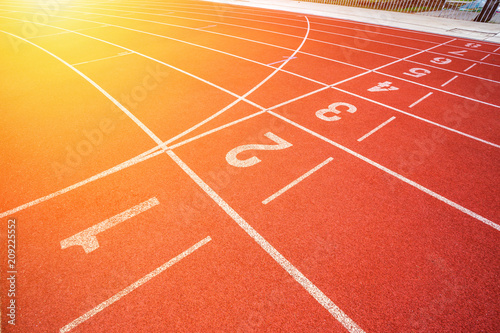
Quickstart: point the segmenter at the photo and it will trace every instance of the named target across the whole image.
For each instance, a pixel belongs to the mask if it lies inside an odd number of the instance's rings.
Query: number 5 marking
[[[418,78],[427,75],[431,73],[431,71],[426,69],[420,68],[412,68],[408,71],[411,73],[406,72],[402,73],[409,76],[411,76]]]
[[[270,132],[263,134],[277,144],[276,145],[272,145],[252,144],[239,146],[233,149],[227,153],[226,157],[226,161],[231,165],[237,167],[249,167],[254,165],[260,162],[261,160],[255,156],[252,157],[245,160],[241,160],[237,158],[237,155],[242,152],[249,150],[279,150],[288,148],[292,146],[292,144]]]

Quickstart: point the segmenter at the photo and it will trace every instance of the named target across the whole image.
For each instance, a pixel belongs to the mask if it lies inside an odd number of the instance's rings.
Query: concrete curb
[[[377,10],[307,2],[303,2],[291,0],[202,0],[209,2],[220,3],[243,6],[287,11],[297,13],[321,16],[355,21],[385,26],[438,34],[456,37],[467,38],[495,43],[500,43],[500,24],[475,22],[420,15]]]

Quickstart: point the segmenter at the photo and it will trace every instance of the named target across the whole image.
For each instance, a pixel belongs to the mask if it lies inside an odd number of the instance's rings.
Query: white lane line
[[[472,65],[467,69],[462,72],[457,71],[445,68],[432,65],[428,64],[424,64],[420,62],[407,59],[406,62],[409,62],[421,65],[425,65],[426,67],[435,68],[441,71],[443,71],[456,74],[464,75],[468,77],[476,78],[482,80],[491,82],[500,83],[500,81],[491,79],[481,76],[470,74],[465,73],[467,70],[473,67],[479,63],[475,63]],[[484,64],[488,65],[490,64],[482,63],[480,64]]]
[[[403,111],[394,107],[385,104],[368,98],[342,89],[337,87],[333,87],[333,89],[337,90],[356,97],[369,101],[373,103],[390,109],[408,116],[422,121],[427,123],[444,129],[458,134],[472,139],[486,144],[500,149],[500,145],[496,144],[474,136],[443,125],[421,117],[411,113]]]
[[[131,52],[122,52],[116,55],[105,57],[97,59],[81,62],[73,64],[71,65],[74,66],[95,62],[103,60],[108,59],[119,57],[132,54]]]
[[[480,60],[481,61],[483,61],[491,55],[489,54],[487,55]]]
[[[396,118],[396,117],[393,116],[366,134],[357,140],[359,142],[363,141],[365,139],[374,133],[379,130],[383,127],[385,126]]]
[[[440,89],[436,87],[431,86],[407,79],[386,73],[382,72],[380,72],[375,69],[374,72],[382,75],[385,76],[397,79],[403,81],[407,82],[437,91],[443,92],[443,93],[454,96],[469,100],[482,104],[491,106],[496,108],[500,108],[500,106],[498,105],[487,102],[473,98],[454,93],[449,91]]]
[[[238,8],[239,11],[229,9],[227,6],[224,10],[224,16],[227,17],[250,21],[254,21],[282,25],[273,21],[267,21],[253,20],[246,18],[227,16],[227,13],[245,14],[264,17],[268,17],[273,19],[277,19],[293,21],[300,21],[289,17],[271,15],[255,14],[256,10],[250,11],[251,13],[243,12],[241,8]],[[363,29],[333,24],[329,24],[320,22],[315,22],[316,25],[322,25],[335,28],[339,27],[348,30],[367,32],[366,27],[369,26],[373,26],[378,27],[378,25],[372,24],[365,24],[358,22],[364,27]],[[413,38],[400,35],[391,34],[373,31],[369,31],[369,33],[382,35],[404,39],[420,41],[433,44],[438,43],[417,38]],[[133,6],[117,5],[113,5],[120,7],[136,8],[156,10],[162,10],[157,8],[143,8],[144,3],[141,2],[139,8],[139,4]],[[179,13],[197,14],[200,12],[178,10]],[[193,10],[202,10],[204,9],[182,6],[173,6]],[[404,31],[404,30],[392,27],[384,27],[388,30]],[[314,30],[321,32],[332,32],[328,30]],[[418,35],[433,35],[431,34],[422,32]],[[205,13],[205,15],[218,16],[217,14]],[[91,9],[93,7],[84,6],[77,6]],[[344,21],[336,19],[335,22],[342,22]],[[286,25],[284,26],[297,27],[293,25]],[[93,4],[96,5],[105,5],[103,4]],[[295,17],[300,15],[291,15]],[[265,11],[265,13],[269,13],[269,11]]]
[[[136,117],[126,108],[118,101],[95,82],[83,73],[67,62],[61,58],[56,55],[32,42],[21,37],[2,30],[0,31],[9,35],[16,38],[20,39],[25,42],[30,44],[35,47],[52,56],[67,66],[72,70],[83,78],[98,90],[129,117],[135,123],[154,140],[157,144],[162,145],[163,143],[151,130]]]
[[[180,261],[200,248],[211,240],[210,235],[174,258],[170,260],[150,273],[143,277],[108,299],[86,313],[60,329],[60,333],[68,332],[92,317],[114,303],[149,281],[167,269]]]
[[[172,158],[207,195],[216,203],[265,251],[284,269],[312,296],[336,319],[350,332],[360,333],[364,331],[353,321],[319,289],[294,266],[248,223],[209,186],[172,151],[168,150],[166,153]]]
[[[460,205],[409,179],[377,163],[364,156],[357,153],[319,134],[272,111],[268,111],[268,113],[316,137],[336,147],[349,154],[354,156],[371,165],[389,174],[427,194],[448,205],[470,216],[499,231],[500,231],[500,226],[492,221]]]
[[[288,59],[284,59],[284,60],[277,61],[272,63],[267,64],[265,65],[269,66],[283,62],[287,60]],[[295,59],[298,57],[294,57],[292,58],[288,58],[291,59]]]
[[[323,162],[312,169],[283,188],[266,199],[262,201],[262,204],[266,205],[267,204],[278,197],[291,188],[299,183],[303,180],[311,175],[333,160],[332,156]]]
[[[209,25],[207,26],[202,27],[198,28],[193,29],[195,30],[202,30],[213,27],[215,27],[218,25]]]
[[[145,161],[162,153],[159,146],[157,146],[137,156],[111,168],[89,178],[50,194],[17,207],[10,210],[4,212],[0,214],[0,218],[8,216],[46,201],[61,195],[99,179],[103,178],[114,173],[139,163]]]
[[[471,69],[478,64],[476,63],[473,64],[463,71],[466,72]]]
[[[496,51],[500,50],[500,47],[499,47],[493,51],[493,53],[498,52]]]
[[[202,133],[198,135],[180,142],[173,145],[169,146],[169,149],[173,150],[186,144],[201,138],[210,134],[212,134],[219,131],[232,126],[241,122],[245,121],[254,117],[262,114],[266,112],[267,111],[259,111],[255,113],[226,124],[213,129]]]
[[[443,87],[447,85],[457,78],[459,76],[457,75],[455,76],[446,82],[441,85],[441,87]]]
[[[132,165],[133,165],[139,162],[135,160],[138,156],[116,167],[114,167],[102,173],[59,191],[53,193],[46,196],[0,214],[0,218],[14,213],[50,199],[65,193],[71,190],[84,185],[89,182],[93,181]],[[218,116],[227,110],[241,100],[248,101],[242,97],[244,96],[238,96],[238,99],[210,117],[192,127],[167,141],[163,142],[148,152],[150,153],[162,147],[166,147],[168,144],[189,133]],[[246,94],[247,95],[251,93],[280,70],[287,63],[285,62],[271,74]],[[295,50],[294,54],[296,54],[303,45],[308,36],[306,35],[299,48]],[[265,110],[261,106],[254,104],[262,110]],[[139,155],[139,156],[143,157],[146,153]],[[80,35],[90,37],[83,34]],[[155,154],[161,153],[160,151]],[[287,59],[288,62],[291,59]],[[67,29],[59,28],[65,30]],[[32,43],[30,44],[37,45]]]
[[[166,63],[154,58],[141,53],[108,41],[100,39],[95,37],[70,30],[63,28],[40,23],[38,25],[46,26],[55,28],[70,32],[92,39],[117,47],[124,50],[138,55],[151,60],[186,75],[191,77],[197,80],[207,84],[232,96],[240,99],[240,96],[220,86],[202,78],[198,76]],[[264,111],[264,108],[257,104],[244,98],[240,100],[242,100]],[[103,23],[99,22],[81,19],[76,20],[98,23]],[[21,21],[22,20],[6,17],[0,17],[4,18]],[[21,39],[21,37],[16,37]],[[42,47],[36,46],[40,48]]]
[[[163,142],[144,126],[141,128],[160,145],[162,150],[168,154],[215,202],[230,216],[269,254],[299,283],[326,309],[346,328],[351,332],[360,333],[364,332],[337,306],[322,292],[287,260],[230,207],[223,199],[197,176],[173,151],[169,150]],[[61,332],[67,332],[66,327],[70,329],[86,320],[117,300],[136,288],[134,287],[123,295],[116,298],[120,293],[114,296],[109,304],[103,303],[86,314],[61,329]],[[129,116],[130,112],[118,103],[113,97],[103,90],[87,77],[63,60],[33,43],[25,41],[52,55],[59,60],[87,79],[90,83],[94,83],[110,100],[115,101],[120,105],[122,110]],[[300,49],[307,39],[307,33],[302,43],[293,55]],[[5,33],[24,40],[23,38],[0,30]],[[279,71],[287,62],[284,62],[275,72]],[[256,85],[250,92],[258,88]],[[309,27],[309,21],[306,16],[306,18]],[[271,74],[266,80],[270,78],[273,74]]]
[[[409,106],[409,108],[412,108],[413,107],[425,99],[433,94],[433,92],[431,92],[427,94]]]
[[[96,235],[113,227],[141,213],[146,211],[155,206],[160,204],[157,198],[154,197],[137,205],[127,210],[101,222],[78,233],[70,237],[60,241],[61,249],[65,249],[72,246],[82,246],[86,254],[98,249],[99,245]]]
[[[265,109],[261,106],[247,100],[246,97],[262,86],[266,82],[270,79],[284,67],[290,60],[292,58],[297,54],[304,44],[309,34],[309,30],[308,28],[307,32],[298,48],[294,50],[293,54],[281,65],[277,68],[269,75],[255,86],[243,95],[238,97],[236,100],[231,103],[221,110],[199,123],[170,139],[165,143],[168,144],[182,137],[191,132],[215,118],[229,109],[241,101],[245,101],[251,104],[256,106],[260,109],[264,111]],[[310,29],[310,24],[308,19],[306,16],[305,18]]]
[[[59,35],[71,33],[67,31],[63,31],[63,32],[54,33],[50,34],[42,35],[32,37],[28,37],[25,39],[31,39],[29,40],[36,38],[46,37]],[[83,31],[88,30],[95,29],[109,26],[106,24],[102,24],[102,25],[97,27],[93,27],[77,29],[73,30],[74,31]]]

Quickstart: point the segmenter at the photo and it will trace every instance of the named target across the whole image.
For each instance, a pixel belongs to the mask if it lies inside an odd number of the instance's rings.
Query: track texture
[[[500,332],[500,192],[500,116],[500,45],[349,21],[198,1],[46,1],[0,2],[0,86],[2,93],[0,200],[2,272],[2,330],[8,332]]]

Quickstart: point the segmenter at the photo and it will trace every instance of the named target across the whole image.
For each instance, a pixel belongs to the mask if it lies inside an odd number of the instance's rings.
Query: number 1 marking
[[[96,235],[147,210],[159,204],[159,202],[156,197],[150,199],[123,212],[93,226],[70,237],[61,241],[61,248],[65,249],[71,246],[79,245],[83,247],[85,253],[89,253],[97,249],[99,246]]]
[[[263,134],[277,144],[275,145],[267,145],[257,144],[243,145],[235,148],[228,152],[226,156],[226,161],[231,165],[237,167],[249,167],[255,165],[261,161],[258,157],[254,156],[245,160],[241,160],[237,158],[237,155],[242,152],[249,150],[279,150],[288,148],[292,146],[292,144],[270,132]]]

